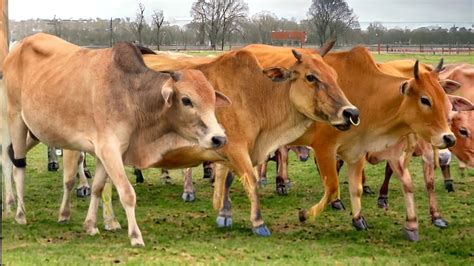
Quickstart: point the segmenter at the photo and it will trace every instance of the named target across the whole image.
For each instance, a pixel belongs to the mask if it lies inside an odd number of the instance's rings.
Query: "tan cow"
[[[366,223],[361,213],[360,197],[362,193],[361,174],[367,152],[382,150],[402,142],[409,135],[415,133],[436,147],[444,148],[454,145],[455,138],[447,123],[447,119],[450,103],[438,81],[438,73],[432,71],[414,72],[415,78],[408,79],[382,72],[366,48],[356,47],[349,51],[331,53],[323,59],[338,72],[338,81],[348,98],[360,108],[361,124],[352,130],[344,132],[337,131],[323,124],[316,123],[299,139],[291,144],[296,145],[309,145],[313,148],[325,188],[325,193],[320,202],[309,210],[300,212],[300,219],[305,220],[309,217],[314,218],[333,200],[338,197],[339,185],[336,169],[336,154],[340,155],[348,164],[353,223],[357,229],[366,229]],[[418,226],[415,213],[411,183],[411,179],[402,155],[406,147],[399,145],[399,150],[387,158],[394,167],[403,185],[407,210],[406,232],[411,240],[416,240],[418,236],[417,230]],[[263,67],[275,64],[290,65],[291,50],[287,48],[279,48],[262,45],[253,45],[245,48],[256,56]],[[301,54],[312,54],[310,49],[297,49]],[[227,194],[224,192],[216,192],[220,194]]]
[[[119,43],[113,48],[96,50],[84,49],[48,34],[36,34],[21,41],[5,59],[4,74],[7,96],[7,113],[12,145],[8,149],[9,156],[14,165],[13,169],[17,192],[17,205],[16,222],[26,223],[23,195],[23,185],[27,150],[40,141],[52,146],[85,151],[98,157],[91,206],[98,206],[102,186],[108,173],[117,189],[123,206],[127,214],[128,230],[132,245],[145,245],[135,218],[136,193],[125,175],[124,164],[147,167],[162,159],[169,150],[181,147],[199,146],[204,149],[221,148],[226,142],[226,137],[214,114],[215,106],[228,106],[229,99],[215,91],[199,70],[185,70],[174,73],[160,73],[147,68],[138,49],[131,44]],[[90,211],[85,222],[86,229],[92,234],[97,233],[95,212]]]
[[[296,139],[303,134],[314,121],[319,121],[342,130],[347,130],[352,123],[359,124],[358,111],[345,97],[336,82],[337,74],[321,59],[331,48],[334,42],[330,42],[311,55],[301,55],[297,52],[291,53],[291,63],[284,68],[275,64],[263,70],[253,54],[245,50],[232,51],[207,62],[193,63],[192,58],[175,60],[164,55],[145,55],[144,60],[149,67],[156,70],[198,69],[203,72],[212,85],[232,100],[232,107],[217,111],[218,122],[225,128],[229,143],[220,151],[207,151],[197,147],[176,149],[165,154],[162,160],[150,166],[162,168],[178,168],[195,166],[205,161],[214,161],[221,163],[216,168],[216,186],[224,187],[228,170],[232,170],[239,176],[248,194],[251,204],[250,218],[254,233],[261,236],[267,236],[271,234],[264,222],[261,214],[257,192],[257,174],[254,167],[265,160],[269,154],[281,146]],[[214,207],[220,210],[217,220],[218,227],[230,226],[231,222],[227,213],[230,203],[219,201],[221,197],[217,194],[214,199]],[[146,149],[147,154],[153,151]]]

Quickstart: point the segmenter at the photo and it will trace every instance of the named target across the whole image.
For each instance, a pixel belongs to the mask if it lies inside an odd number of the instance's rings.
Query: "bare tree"
[[[164,21],[164,17],[163,12],[162,10],[156,11],[158,10],[155,10],[152,16],[153,23],[156,28],[157,32],[156,38],[157,46],[157,50],[160,50],[160,30],[162,26]]]
[[[248,5],[241,0],[223,0],[222,7],[223,7],[222,16],[221,44],[221,50],[224,50],[224,46],[226,37],[230,35],[233,31],[237,31],[241,20],[245,18],[248,11]]]
[[[211,44],[212,49],[216,50],[216,45],[219,40],[221,40],[222,50],[226,36],[236,28],[236,24],[240,18],[245,18],[248,11],[248,5],[241,0],[199,0],[192,4],[191,14],[193,18],[193,22],[199,24],[206,33]]]
[[[142,42],[142,33],[144,26],[145,22],[144,15],[145,7],[143,3],[139,3],[139,6],[137,10],[136,17],[135,21],[130,23],[130,26],[132,30],[136,35],[138,39],[138,43],[141,44]]]
[[[321,45],[326,42],[327,39],[333,37],[337,37],[344,34],[349,29],[359,27],[358,18],[353,12],[353,9],[350,8],[345,0],[312,0],[312,4],[309,9],[308,14],[312,29],[317,36]]]

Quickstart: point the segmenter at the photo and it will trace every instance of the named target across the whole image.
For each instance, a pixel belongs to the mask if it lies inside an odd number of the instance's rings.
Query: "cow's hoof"
[[[58,223],[63,225],[68,223],[70,219],[70,217],[61,217],[58,219]]]
[[[370,187],[371,186],[364,185],[363,188],[363,195],[370,195],[375,194]]]
[[[140,236],[140,238],[133,238],[131,239],[131,243],[132,247],[144,247],[145,245],[143,240]]]
[[[335,201],[331,202],[331,205],[332,209],[340,211],[338,210],[345,210],[345,207],[340,199],[336,199]]]
[[[446,221],[441,217],[437,218],[436,218],[432,221],[433,225],[439,228],[444,229],[448,227],[448,225],[447,221]]]
[[[183,201],[186,202],[191,202],[195,201],[195,193],[193,192],[183,192],[182,197]]]
[[[25,225],[27,224],[26,218],[24,213],[22,211],[21,213],[17,213],[15,217],[15,220],[18,224]]]
[[[162,178],[162,180],[163,184],[168,185],[172,184],[172,180],[170,176],[166,176]]]
[[[377,204],[379,208],[382,208],[386,210],[388,209],[388,197],[386,196],[380,196],[377,201]]]
[[[144,183],[144,179],[143,176],[136,176],[136,183]]]
[[[105,222],[104,227],[105,230],[108,231],[117,231],[121,229],[121,225],[120,224],[116,219],[112,219],[111,221]]]
[[[448,192],[452,192],[456,191],[454,189],[453,180],[445,180],[444,183],[445,188],[447,191]]]
[[[56,162],[52,162],[48,163],[48,171],[53,172],[58,170],[59,168],[59,164]]]
[[[92,175],[89,169],[85,168],[84,171],[84,173],[87,179],[91,179],[92,177]]]
[[[367,230],[368,228],[367,224],[363,216],[361,216],[357,219],[352,218],[352,224],[358,231],[363,230]]]
[[[267,178],[261,178],[258,182],[258,183],[260,187],[264,187],[266,186],[268,181],[267,182]]]
[[[100,234],[100,232],[98,228],[96,227],[89,227],[91,228],[86,228],[86,233],[91,236],[94,236]]]
[[[211,178],[213,173],[212,168],[206,167],[205,169],[204,167],[204,171],[203,178],[206,179]]]
[[[281,196],[285,196],[288,195],[288,189],[285,184],[277,184],[276,189],[276,193]]]
[[[224,216],[220,215],[216,218],[216,223],[218,228],[231,228],[232,226],[232,217],[228,216]]]
[[[285,185],[289,190],[292,186],[292,181],[290,180],[287,181],[289,182],[285,182]]]
[[[409,229],[405,228],[405,237],[410,241],[415,242],[419,240],[419,238],[418,229]]]
[[[253,233],[258,236],[266,237],[271,236],[271,233],[267,226],[264,224],[263,224],[256,227],[252,228]]]
[[[88,197],[91,193],[91,191],[90,187],[89,187],[84,186],[80,187],[76,189],[76,193],[77,197],[82,198]]]
[[[299,221],[302,222],[306,221],[307,219],[307,211],[305,210],[300,210],[299,213]]]

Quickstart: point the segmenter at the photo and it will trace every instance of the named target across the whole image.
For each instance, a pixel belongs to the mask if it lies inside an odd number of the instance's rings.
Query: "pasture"
[[[347,209],[343,211],[334,211],[329,208],[314,221],[299,223],[297,213],[300,208],[308,208],[319,200],[323,192],[321,181],[312,160],[305,163],[297,162],[292,153],[289,171],[293,186],[288,196],[280,197],[274,193],[274,163],[270,163],[268,176],[270,183],[259,191],[263,217],[272,232],[272,236],[268,238],[259,238],[252,235],[249,217],[249,200],[238,179],[234,181],[231,193],[233,208],[233,229],[218,230],[215,226],[216,211],[211,208],[212,190],[207,180],[202,180],[202,171],[200,167],[194,171],[194,181],[198,199],[192,203],[184,203],[181,198],[182,189],[181,170],[172,171],[173,184],[162,184],[158,169],[144,170],[145,184],[136,184],[130,167],[127,173],[137,193],[137,221],[141,229],[146,246],[142,248],[131,248],[127,234],[125,214],[114,192],[114,211],[124,229],[117,232],[105,232],[100,214],[98,221],[101,236],[88,236],[81,227],[87,211],[89,199],[80,199],[73,196],[71,221],[63,226],[56,222],[62,193],[62,166],[58,172],[47,172],[46,146],[40,144],[29,153],[25,194],[25,200],[28,224],[24,226],[16,224],[11,217],[2,216],[2,240],[3,262],[9,265],[40,264],[111,264],[115,263],[138,264],[279,264],[292,265],[323,264],[454,264],[474,264],[474,170],[468,170],[464,179],[459,176],[456,159],[452,164],[452,174],[456,192],[448,194],[444,188],[439,170],[437,170],[436,189],[440,210],[450,227],[442,231],[432,225],[428,210],[428,205],[419,158],[414,159],[410,167],[414,183],[416,206],[420,227],[420,242],[411,243],[404,239],[402,232],[405,216],[405,207],[399,183],[394,177],[389,193],[390,210],[384,211],[376,206],[377,195],[364,196],[362,200],[364,215],[369,225],[369,230],[359,232],[352,228],[346,171],[344,166],[341,175],[341,197]],[[440,60],[438,55],[414,55],[374,54],[376,60],[383,61],[405,58],[420,58],[421,62],[435,64]],[[383,179],[384,163],[376,166],[367,166],[368,183],[376,193]],[[474,64],[473,56],[443,56],[446,63],[462,62]],[[88,156],[89,169],[93,170],[94,160]]]

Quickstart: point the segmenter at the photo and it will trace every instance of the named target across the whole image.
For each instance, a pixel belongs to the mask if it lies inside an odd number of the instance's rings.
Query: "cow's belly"
[[[377,152],[385,150],[396,144],[399,141],[400,137],[396,136],[376,136],[370,134],[356,139],[346,140],[339,146],[338,153],[344,160],[350,163],[355,163],[368,152]]]

